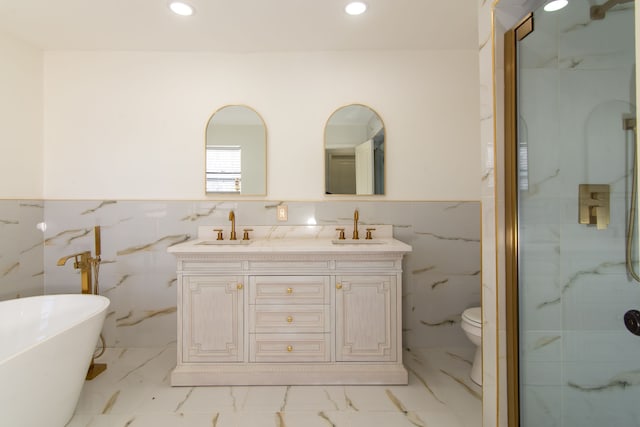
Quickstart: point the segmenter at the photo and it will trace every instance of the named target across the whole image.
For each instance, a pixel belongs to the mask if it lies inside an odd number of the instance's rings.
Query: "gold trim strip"
[[[530,13],[522,19],[514,28],[517,42],[521,41],[527,36],[534,31],[534,24],[533,13]]]
[[[508,414],[508,426],[519,426],[519,389],[518,382],[519,372],[518,349],[518,270],[517,247],[518,243],[517,192],[517,92],[516,45],[518,37],[517,29],[511,29],[504,35],[505,100],[505,194],[505,224],[506,314],[507,390]]]
[[[494,238],[495,252],[494,256],[495,270],[495,281],[494,285],[495,297],[495,334],[496,338],[495,349],[495,367],[496,389],[495,399],[496,403],[496,426],[500,427],[500,362],[499,351],[500,347],[499,286],[499,238],[498,234],[499,230],[499,207],[497,193],[498,189],[497,152],[497,100],[496,61],[496,44],[495,40],[496,18],[496,8],[501,0],[494,0],[491,10],[491,27],[492,91],[493,136],[493,144],[494,186]]]
[[[518,81],[517,64],[517,44],[533,31],[533,14],[531,13],[518,24],[504,34],[504,71],[505,91],[504,106],[505,116],[504,121],[505,143],[505,243],[506,329],[507,379],[508,426],[520,426],[519,364],[519,308],[518,275],[518,186],[517,178],[518,155],[518,122],[517,85]]]
[[[517,187],[516,176],[513,171],[518,165],[513,163],[518,147],[511,142],[517,140],[517,127],[515,64],[515,40],[522,40],[534,30],[532,14],[529,14],[511,30],[504,35],[512,40],[510,44],[505,37],[505,107],[504,127],[505,171],[505,212],[505,268],[506,314],[507,390],[507,425],[518,427],[519,423],[518,340],[517,247]],[[501,0],[494,0],[491,9],[492,75],[493,119],[494,144],[493,151],[495,170],[494,168],[495,247],[495,262],[496,280],[495,285],[496,315],[496,423],[498,427],[501,423],[500,410],[501,383],[500,366],[500,286],[500,222],[498,176],[500,172],[497,168],[498,137],[496,55],[496,10]],[[510,66],[506,63],[509,56],[514,57]],[[510,74],[514,78],[509,80]]]

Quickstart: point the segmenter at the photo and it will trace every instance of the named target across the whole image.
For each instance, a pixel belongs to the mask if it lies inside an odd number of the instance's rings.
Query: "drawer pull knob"
[[[337,289],[342,289],[342,285],[341,283],[337,283],[336,286]]]
[[[287,322],[290,323],[294,322],[293,321],[293,317],[292,316],[288,316],[287,318]]]
[[[292,352],[293,350],[293,348],[290,344],[288,347],[287,345],[287,350],[288,352]]]
[[[287,289],[287,294],[291,294],[293,293],[293,289],[290,287],[288,288]]]
[[[243,289],[243,284],[239,283],[238,285],[237,283],[237,289],[239,290]]]

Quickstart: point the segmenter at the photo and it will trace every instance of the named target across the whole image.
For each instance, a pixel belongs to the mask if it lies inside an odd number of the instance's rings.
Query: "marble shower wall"
[[[352,223],[354,209],[359,208],[361,224],[392,224],[396,238],[412,246],[414,251],[405,257],[403,278],[405,347],[423,348],[451,346],[466,347],[472,346],[460,328],[460,315],[465,308],[480,305],[480,204],[476,202],[377,202],[373,201],[299,202],[288,203],[289,219],[286,223],[276,221],[276,201],[45,201],[46,241],[44,254],[45,292],[49,293],[80,292],[80,276],[70,263],[63,267],[56,266],[57,259],[65,255],[86,250],[94,250],[93,226],[101,225],[102,257],[99,278],[100,293],[110,298],[112,303],[105,324],[104,333],[108,346],[137,347],[163,347],[176,341],[176,277],[174,256],[165,252],[169,246],[196,237],[198,225],[227,226],[229,209],[235,210],[238,229],[251,225],[303,225],[313,221],[320,225],[332,226]]]
[[[39,200],[0,200],[0,300],[43,294],[44,290],[43,257],[43,233],[37,226],[43,222],[44,215],[43,202]]]
[[[640,343],[636,337],[626,331],[622,317],[627,310],[638,307],[640,287],[629,278],[625,269],[625,240],[633,167],[634,143],[631,133],[622,128],[622,119],[635,115],[635,74],[633,6],[618,7],[602,21],[588,21],[589,2],[572,2],[560,15],[538,14],[535,32],[522,42],[521,101],[522,142],[528,145],[528,186],[521,188],[520,240],[521,274],[521,391],[523,420],[530,425],[636,425],[640,416],[637,406],[639,396],[637,372]],[[611,222],[605,231],[578,224],[578,184],[609,184],[611,193]]]

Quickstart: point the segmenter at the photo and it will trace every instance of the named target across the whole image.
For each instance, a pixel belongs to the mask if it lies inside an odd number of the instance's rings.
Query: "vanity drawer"
[[[330,306],[326,305],[288,305],[249,305],[249,333],[322,333],[329,332],[330,324]]]
[[[330,277],[326,276],[254,276],[250,278],[250,287],[249,304],[328,304],[330,295],[329,289]]]
[[[250,334],[250,351],[249,362],[326,362],[330,361],[330,334]]]

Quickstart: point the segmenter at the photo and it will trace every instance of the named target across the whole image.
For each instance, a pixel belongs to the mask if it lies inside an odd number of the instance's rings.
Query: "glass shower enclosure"
[[[637,189],[634,180],[636,168],[634,1],[570,0],[567,8],[551,13],[540,8],[533,12],[534,30],[517,43],[517,165],[519,376],[520,425],[525,427],[562,426],[640,426],[640,335],[640,311],[640,284],[633,277],[638,267],[638,230],[635,209]],[[607,9],[594,15],[593,5]]]

